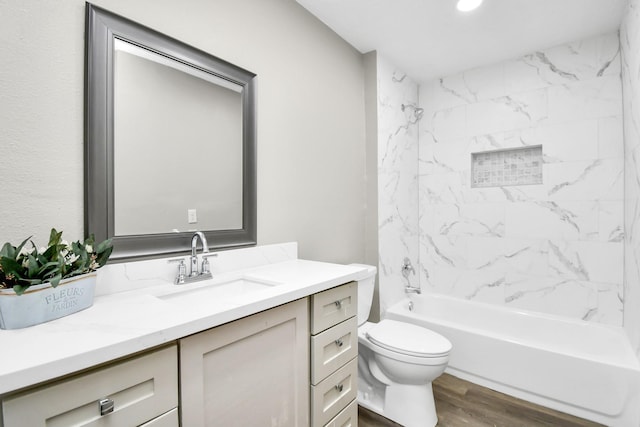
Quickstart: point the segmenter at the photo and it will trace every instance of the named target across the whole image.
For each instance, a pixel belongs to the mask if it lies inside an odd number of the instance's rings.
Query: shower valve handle
[[[405,257],[401,268],[402,274],[405,278],[408,278],[410,272],[411,273],[415,275],[415,270],[411,263],[410,259],[407,257]]]

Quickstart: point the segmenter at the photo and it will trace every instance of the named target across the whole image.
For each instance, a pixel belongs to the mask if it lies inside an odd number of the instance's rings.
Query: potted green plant
[[[47,247],[38,248],[29,237],[16,247],[7,241],[0,250],[0,329],[16,329],[41,323],[71,314],[89,307],[93,304],[97,269],[105,265],[113,249],[110,239],[97,244],[92,234],[86,240],[69,243],[62,239],[62,233],[52,228]]]

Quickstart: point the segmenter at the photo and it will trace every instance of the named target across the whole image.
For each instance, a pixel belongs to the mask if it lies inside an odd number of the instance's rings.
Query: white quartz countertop
[[[24,329],[12,330],[0,330],[0,352],[4,361],[0,366],[0,395],[4,394],[158,346],[201,331],[319,292],[362,277],[366,270],[361,266],[354,266],[293,259],[250,268],[217,274],[211,282],[197,282],[179,286],[167,281],[159,281],[152,286],[97,296],[92,307],[66,317]],[[250,292],[213,298],[205,293],[198,295],[198,289],[238,278],[248,278],[275,284]],[[197,296],[178,303],[172,302],[171,293],[186,291]]]

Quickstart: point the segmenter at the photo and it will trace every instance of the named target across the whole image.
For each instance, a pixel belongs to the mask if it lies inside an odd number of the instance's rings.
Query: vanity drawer
[[[336,370],[352,359],[357,356],[358,349],[357,344],[357,318],[353,317],[315,336],[311,336],[311,352],[312,356],[311,371],[311,380],[312,384],[317,384]]]
[[[324,426],[345,408],[350,402],[356,398],[357,392],[357,357],[317,385],[311,385],[311,391],[312,397],[311,401],[312,423],[312,427]]]
[[[358,423],[358,406],[357,401],[355,398],[346,408],[341,411],[338,415],[325,425],[325,427],[357,427]]]
[[[178,408],[174,408],[174,409],[138,427],[179,427],[179,419]]]
[[[2,413],[5,427],[22,426],[36,427],[91,426],[111,427],[140,425],[178,406],[178,372],[177,349],[174,345],[163,349],[67,379],[56,382],[4,399],[2,403]],[[101,416],[100,403],[102,399],[110,399],[113,403],[113,411]]]
[[[351,282],[344,285],[321,292],[312,296],[311,301],[312,312],[311,321],[311,333],[315,335],[357,314],[357,282]]]

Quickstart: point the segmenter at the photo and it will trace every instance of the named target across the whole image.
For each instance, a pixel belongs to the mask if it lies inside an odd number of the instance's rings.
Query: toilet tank
[[[375,266],[360,264],[350,264],[353,266],[361,267],[367,270],[363,273],[357,281],[358,285],[357,291],[358,305],[357,320],[358,318],[358,326],[366,322],[369,316],[372,304],[375,284],[375,278],[377,270]]]

